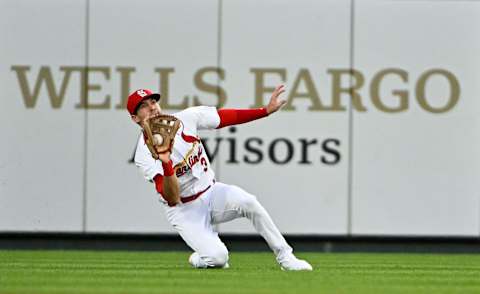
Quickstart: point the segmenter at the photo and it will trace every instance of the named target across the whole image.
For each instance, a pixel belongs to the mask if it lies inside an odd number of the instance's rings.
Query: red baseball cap
[[[138,89],[129,95],[127,104],[127,108],[128,112],[132,115],[136,113],[136,111],[140,103],[144,100],[148,98],[152,98],[156,100],[157,101],[160,99],[161,95],[152,91],[148,89]]]

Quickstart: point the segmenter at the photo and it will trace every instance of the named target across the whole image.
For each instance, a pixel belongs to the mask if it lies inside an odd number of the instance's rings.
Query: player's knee
[[[254,213],[258,212],[261,208],[261,206],[256,197],[250,194],[247,194],[242,200],[242,206],[245,211],[250,213]]]
[[[208,256],[208,262],[209,266],[214,267],[223,267],[228,261],[229,257],[228,250],[224,247],[220,247],[210,252]]]

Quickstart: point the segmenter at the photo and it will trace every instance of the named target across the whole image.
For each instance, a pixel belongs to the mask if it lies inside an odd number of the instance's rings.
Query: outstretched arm
[[[228,126],[240,124],[252,121],[269,115],[279,110],[286,102],[285,100],[280,100],[279,97],[281,94],[285,92],[285,85],[280,85],[275,88],[273,93],[267,106],[263,108],[251,109],[219,109],[218,114],[220,118],[220,123],[217,129],[222,128]]]

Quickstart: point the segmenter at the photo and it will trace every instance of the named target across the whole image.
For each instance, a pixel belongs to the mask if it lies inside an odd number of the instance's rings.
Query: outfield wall
[[[147,87],[163,93],[162,107],[171,113],[198,103],[223,107],[255,107],[264,105],[276,83],[286,83],[288,104],[282,111],[269,118],[248,125],[204,133],[204,143],[211,153],[218,181],[239,185],[257,196],[283,232],[288,234],[408,236],[479,236],[480,232],[480,36],[480,1],[373,1],[369,0],[289,1],[146,1],[71,0],[15,1],[0,0],[0,126],[3,140],[0,146],[0,232],[62,232],[171,233],[152,185],[146,182],[130,161],[139,132],[124,109],[125,98],[132,89]],[[219,225],[219,230],[228,233],[252,233],[252,228],[245,220]]]

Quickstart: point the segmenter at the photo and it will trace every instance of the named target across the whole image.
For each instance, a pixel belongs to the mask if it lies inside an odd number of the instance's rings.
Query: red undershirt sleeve
[[[163,176],[160,174],[156,174],[154,178],[153,179],[155,183],[155,187],[158,193],[162,194],[163,196]],[[171,160],[167,163],[163,163],[162,161],[162,165],[164,172],[165,176],[171,176],[174,174],[174,170],[172,161]]]
[[[159,174],[157,174],[153,179],[155,183],[155,185],[157,192],[163,195],[163,176]]]
[[[268,115],[266,109],[267,108],[258,108],[256,109],[221,109],[217,110],[218,114],[220,118],[220,123],[217,129],[222,128],[228,126],[246,123],[257,119],[262,118]]]

